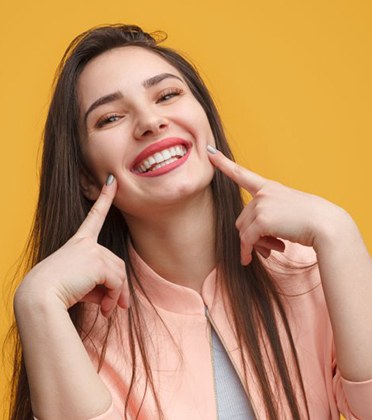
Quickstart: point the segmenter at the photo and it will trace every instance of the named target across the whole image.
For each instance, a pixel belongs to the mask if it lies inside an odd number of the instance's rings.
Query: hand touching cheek
[[[266,258],[270,255],[271,250],[284,251],[286,245],[279,238],[307,246],[313,246],[316,251],[317,240],[328,231],[337,230],[338,221],[349,217],[345,210],[320,197],[293,189],[271,180],[265,178],[238,165],[224,156],[223,154],[208,146],[209,157],[214,166],[251,194],[252,199],[243,210],[236,222],[236,226],[239,232],[241,243],[241,261],[243,265],[248,265],[252,259],[251,255],[253,248]]]
[[[92,302],[100,305],[102,314],[106,317],[110,316],[116,305],[125,308],[129,306],[129,294],[124,261],[107,249],[97,243],[99,234],[116,193],[117,186],[115,179],[111,175],[103,188],[100,195],[82,224],[74,236],[67,241],[61,248],[39,263],[29,272],[17,290],[17,294],[28,293],[40,299],[47,298],[51,293],[57,296],[63,303],[67,309],[79,301]]]

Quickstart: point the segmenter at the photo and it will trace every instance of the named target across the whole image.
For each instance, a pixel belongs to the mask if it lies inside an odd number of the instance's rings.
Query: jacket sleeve
[[[353,382],[343,378],[338,370],[337,371],[333,381],[334,393],[340,413],[348,420],[372,420],[372,379],[361,382]]]
[[[111,405],[106,412],[96,417],[89,419],[90,420],[122,420],[122,417],[119,412],[115,407],[113,402],[112,401]],[[34,416],[33,419],[35,420],[39,420]]]
[[[361,382],[354,382],[344,379],[341,373],[337,366],[336,354],[333,333],[325,300],[322,288],[314,288],[315,285],[321,282],[320,274],[318,268],[311,271],[301,273],[301,282],[294,282],[290,279],[295,276],[280,276],[281,284],[288,284],[285,289],[286,293],[306,296],[304,287],[308,289],[311,293],[307,294],[310,300],[307,300],[307,308],[306,317],[313,319],[314,325],[311,327],[316,331],[315,340],[318,341],[319,348],[323,348],[324,353],[321,355],[324,364],[323,368],[329,401],[329,406],[332,413],[332,418],[338,418],[340,413],[348,420],[372,420],[372,379]],[[285,261],[297,264],[309,264],[316,261],[316,255],[314,249],[285,241],[286,245]],[[283,258],[281,254],[274,253],[279,259]],[[296,289],[293,283],[300,284]]]
[[[108,338],[106,337],[107,329],[107,319],[102,316],[97,305],[91,304],[85,304],[84,323],[86,330],[89,331],[89,335],[84,341],[84,345],[89,356],[93,364],[97,369],[98,374],[104,384],[111,395],[112,402],[107,411],[96,417],[91,418],[88,420],[122,420],[124,416],[126,401],[126,396],[128,392],[127,384],[125,380],[132,371],[127,365],[126,360],[127,356],[123,349],[121,340],[126,340],[122,336],[122,331],[118,332],[118,326],[126,331],[126,324],[127,320],[126,313],[118,314],[115,320],[117,324],[112,327]],[[103,361],[101,360],[102,344],[108,339],[107,347],[104,353]],[[131,405],[127,410],[128,417],[132,419],[131,410]]]
[[[120,414],[119,410],[115,407],[113,401],[112,403],[108,410],[104,413],[96,417],[89,419],[92,420],[122,420],[122,416]]]

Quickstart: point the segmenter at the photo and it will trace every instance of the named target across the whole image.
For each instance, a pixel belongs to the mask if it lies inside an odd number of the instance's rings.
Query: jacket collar
[[[139,280],[145,293],[150,300],[152,304],[167,311],[188,315],[205,315],[205,307],[211,304],[215,295],[216,285],[216,269],[212,270],[203,282],[201,294],[194,290],[188,287],[179,285],[165,279],[152,270],[152,268],[145,263],[130,243],[129,252],[135,274]],[[136,286],[137,290],[143,295],[141,288],[137,282]]]

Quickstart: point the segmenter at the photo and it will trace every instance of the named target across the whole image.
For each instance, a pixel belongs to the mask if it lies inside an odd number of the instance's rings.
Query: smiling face
[[[212,132],[205,112],[190,90],[179,71],[155,53],[140,47],[129,46],[109,50],[89,62],[78,79],[78,94],[81,118],[82,150],[90,175],[82,177],[82,183],[86,196],[93,200],[97,198],[102,184],[110,173],[116,177],[118,184],[118,192],[114,204],[125,213],[133,215],[155,206],[168,206],[195,196],[208,189],[214,173],[214,169],[209,161],[206,150],[207,144],[215,144]]]

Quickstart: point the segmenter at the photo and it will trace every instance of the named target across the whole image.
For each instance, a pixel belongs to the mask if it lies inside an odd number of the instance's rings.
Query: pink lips
[[[174,138],[167,138],[157,142],[150,145],[141,152],[135,159],[132,165],[131,171],[134,172],[135,168],[143,161],[156,153],[172,147],[182,145],[187,149],[187,153],[183,156],[175,161],[160,168],[150,171],[142,173],[135,173],[139,176],[151,177],[158,176],[168,172],[181,165],[188,159],[192,145],[191,142],[185,140],[185,139],[173,137]]]

